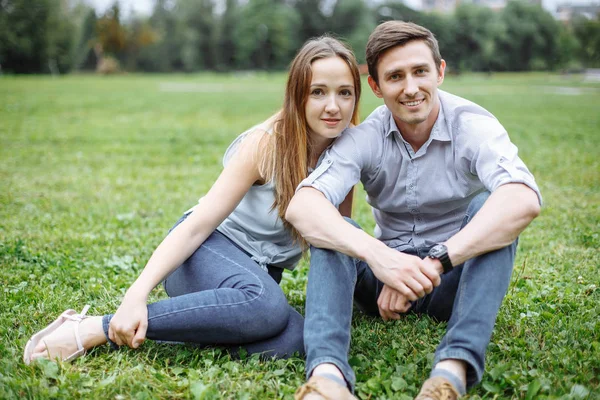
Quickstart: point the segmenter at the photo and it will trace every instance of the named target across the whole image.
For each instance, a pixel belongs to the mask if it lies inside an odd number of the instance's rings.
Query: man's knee
[[[355,227],[359,229],[362,229],[359,224],[352,219],[344,216],[343,218],[349,223]]]
[[[473,217],[482,207],[485,202],[486,202],[490,195],[490,191],[485,191],[477,195],[472,199],[467,208],[467,212],[466,213],[469,220],[473,218]]]

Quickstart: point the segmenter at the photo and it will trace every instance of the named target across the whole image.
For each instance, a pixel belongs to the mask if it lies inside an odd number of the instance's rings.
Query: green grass
[[[115,353],[102,346],[71,364],[44,362],[25,367],[20,358],[27,339],[66,309],[90,304],[95,315],[112,312],[172,223],[208,189],[221,169],[221,157],[229,142],[240,132],[270,115],[281,105],[285,76],[260,75],[174,75],[99,77],[92,76],[44,77],[0,77],[0,339],[0,398],[147,398],[244,399],[289,398],[304,379],[304,362],[299,358],[266,362],[250,356],[237,361],[221,350],[161,345],[148,342],[138,351],[124,349]],[[542,215],[522,234],[513,278],[488,351],[486,371],[482,384],[469,392],[470,398],[600,398],[600,155],[600,83],[586,83],[580,77],[539,74],[449,76],[442,88],[483,105],[501,120],[541,187],[545,202]],[[357,394],[364,399],[407,399],[415,395],[430,369],[433,353],[446,327],[425,317],[409,316],[391,324],[355,315],[350,359],[358,377]],[[307,265],[305,261],[281,283],[291,303],[303,312]],[[369,232],[374,224],[361,190],[355,205],[355,219]],[[365,86],[361,113],[365,118],[379,102]],[[162,290],[155,290],[153,299],[166,297]]]

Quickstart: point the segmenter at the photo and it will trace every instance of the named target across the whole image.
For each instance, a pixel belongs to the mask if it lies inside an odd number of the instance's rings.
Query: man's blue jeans
[[[447,359],[457,359],[467,361],[467,387],[480,382],[484,370],[485,354],[500,306],[509,285],[517,244],[516,240],[511,246],[478,256],[454,268],[450,273],[442,275],[442,283],[429,294],[413,303],[410,312],[427,314],[440,321],[448,321],[447,331],[436,351],[434,363]],[[333,363],[339,368],[353,390],[355,382],[355,376],[348,362],[348,357],[353,299],[359,309],[370,315],[379,316],[377,300],[384,284],[375,277],[366,263],[338,252],[311,247],[311,263],[308,278],[304,338],[307,360],[307,377],[311,375],[314,368],[321,363]],[[486,192],[475,197],[470,204],[463,222],[463,228],[481,207],[490,194]],[[429,248],[416,248],[408,253],[423,258],[428,254]]]
[[[303,317],[288,304],[279,283],[282,269],[270,266],[268,274],[245,252],[216,230],[206,240],[181,266],[165,279],[164,286],[169,298],[148,305],[148,325],[146,338],[159,341],[192,343],[200,346],[215,345],[225,346],[234,352],[241,346],[251,354],[259,353],[265,356],[286,357],[296,352],[303,354]],[[103,326],[107,338],[111,314],[103,317]],[[109,341],[112,347],[116,347],[115,343]]]

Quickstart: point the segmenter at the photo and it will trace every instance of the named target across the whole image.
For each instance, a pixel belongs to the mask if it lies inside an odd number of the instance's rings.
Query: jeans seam
[[[192,311],[201,308],[213,308],[226,307],[240,305],[249,303],[256,300],[261,297],[264,292],[264,285],[260,278],[253,272],[244,266],[237,262],[229,258],[214,250],[208,245],[204,245],[205,249],[222,258],[229,261],[245,270],[249,273],[256,278],[259,283],[260,288],[260,292],[255,296],[247,300],[239,302],[225,304],[213,305],[203,305],[191,307],[184,309],[176,311],[165,313],[148,318],[148,321],[185,312]],[[212,289],[213,291],[216,289]]]

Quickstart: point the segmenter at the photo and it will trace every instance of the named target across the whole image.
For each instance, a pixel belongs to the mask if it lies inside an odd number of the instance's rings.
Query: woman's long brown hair
[[[358,112],[361,87],[360,75],[358,65],[353,53],[348,47],[336,39],[328,36],[324,36],[307,41],[297,54],[291,64],[287,82],[283,107],[276,117],[273,126],[274,139],[273,146],[267,146],[273,156],[264,158],[269,160],[263,165],[267,166],[268,171],[264,170],[267,180],[274,179],[276,194],[272,209],[276,209],[286,228],[290,230],[294,239],[300,242],[303,249],[307,247],[306,243],[300,235],[285,218],[285,213],[298,185],[307,177],[312,145],[305,113],[305,106],[308,98],[312,76],[311,64],[317,60],[332,57],[338,57],[346,62],[353,76],[355,103],[351,123],[356,125],[360,122]]]

